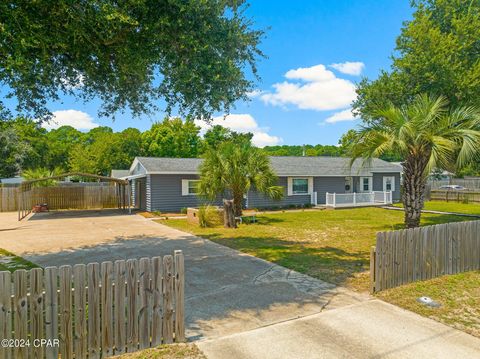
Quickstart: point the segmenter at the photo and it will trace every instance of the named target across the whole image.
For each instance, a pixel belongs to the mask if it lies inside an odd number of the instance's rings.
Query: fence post
[[[353,192],[353,205],[356,206],[356,192]]]
[[[384,196],[384,204],[387,204],[387,193],[385,190],[383,194]]]
[[[370,291],[372,294],[375,293],[375,270],[376,262],[375,264],[376,256],[376,247],[374,246],[372,246],[370,250]]]
[[[174,250],[175,274],[175,342],[184,342],[185,340],[184,310],[184,259],[183,254],[181,250]]]
[[[335,209],[336,205],[336,193],[333,193],[333,206]]]

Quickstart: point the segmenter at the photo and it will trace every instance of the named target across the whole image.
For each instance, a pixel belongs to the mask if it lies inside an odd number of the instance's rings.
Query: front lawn
[[[446,212],[450,212],[468,214],[473,214],[480,215],[480,203],[461,203],[457,202],[435,201],[426,201],[424,205],[424,210],[430,210]],[[401,204],[396,204],[393,206],[402,207],[404,206]]]
[[[0,271],[8,271],[12,272],[19,269],[23,269],[30,270],[28,269],[39,267],[31,262],[27,260],[5,250],[0,248]]]
[[[370,247],[375,244],[375,236],[378,231],[389,231],[403,228],[403,211],[391,211],[379,208],[358,208],[353,209],[274,213],[258,215],[259,223],[240,225],[238,229],[212,228],[202,228],[189,224],[183,219],[160,220],[159,222],[203,237],[224,245],[332,283],[339,284],[358,291],[369,291],[369,259]],[[413,283],[375,294],[379,298],[417,313],[440,321],[480,337],[480,272],[476,271],[437,278],[428,281]],[[470,218],[451,215],[422,214],[422,226],[449,222],[471,220]],[[441,303],[441,308],[430,308],[417,303],[416,299],[421,296],[428,296]]]
[[[211,228],[202,228],[188,223],[183,219],[171,219],[157,221],[211,240],[218,243],[264,259],[312,276],[328,282],[342,285],[356,290],[367,291],[369,286],[369,261],[370,247],[374,245],[376,233],[380,231],[388,231],[403,228],[403,212],[386,210],[379,208],[359,208],[355,209],[300,211],[262,214],[257,216],[259,222],[255,224],[245,224],[234,230],[221,227]],[[466,220],[466,218],[448,215],[423,214],[422,225],[427,225]]]
[[[412,283],[377,293],[379,298],[409,310],[452,326],[476,336],[480,338],[480,271],[473,271],[454,275],[448,275],[426,281]],[[429,307],[419,303],[416,299],[422,296],[427,296],[440,303],[442,307],[436,308]]]

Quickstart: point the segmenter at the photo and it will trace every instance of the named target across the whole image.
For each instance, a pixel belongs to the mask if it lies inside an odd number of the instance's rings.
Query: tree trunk
[[[224,199],[223,201],[224,213],[224,227],[227,228],[237,228],[236,222],[235,220],[234,205],[234,201],[232,200],[228,200]]]
[[[425,169],[427,162],[426,158],[410,157],[403,163],[404,174],[403,172],[403,190],[402,199],[404,207],[405,219],[405,224],[407,228],[414,228],[420,225],[421,214],[424,204],[425,186],[426,182]]]
[[[242,216],[243,198],[243,193],[239,192],[240,193],[235,193],[234,191],[233,196],[233,200],[235,216],[239,217]]]

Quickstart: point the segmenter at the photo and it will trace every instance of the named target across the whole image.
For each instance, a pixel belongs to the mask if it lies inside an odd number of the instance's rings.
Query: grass
[[[14,254],[5,250],[0,248],[0,271],[8,271],[12,272],[19,269],[26,269],[37,268],[37,265]]]
[[[467,214],[473,214],[480,215],[480,203],[461,203],[457,202],[435,201],[426,201],[424,207],[425,210],[430,210],[446,212],[453,212]],[[395,204],[395,206],[400,207],[404,206],[401,204]]]
[[[241,251],[325,281],[345,286],[358,291],[367,291],[369,284],[369,259],[370,247],[374,245],[376,232],[394,230],[403,228],[403,212],[386,210],[379,208],[357,208],[353,209],[269,213],[258,215],[258,223],[241,225],[234,230],[221,227],[211,228],[201,228],[181,219],[159,220],[158,222],[167,224],[178,229],[206,238],[218,243]],[[450,215],[423,214],[422,225],[427,225],[466,220],[466,218]]]
[[[241,225],[236,230],[221,228],[201,228],[179,219],[160,222],[211,240],[218,243],[267,260],[308,275],[358,291],[369,291],[369,255],[370,247],[375,244],[375,232],[394,230],[404,228],[402,211],[390,211],[379,208],[359,208],[352,209],[277,213],[259,214],[257,224]],[[422,282],[413,283],[375,294],[381,299],[480,337],[480,271],[442,277]],[[421,226],[450,222],[470,220],[470,218],[443,214],[422,214]],[[418,303],[416,298],[427,295],[443,305],[439,308],[431,308]]]
[[[430,280],[421,282],[417,282],[380,292],[376,295],[380,298],[393,304],[415,312],[422,315],[439,321],[471,334],[480,338],[480,271],[474,271],[452,275],[444,276]],[[427,296],[440,303],[442,307],[436,308],[429,307],[415,301],[422,296]]]
[[[178,344],[162,345],[156,348],[149,349],[133,353],[125,354],[118,356],[112,357],[118,359],[155,359],[159,358],[164,359],[175,359],[179,358],[186,359],[206,359],[202,352],[192,343],[186,343],[184,344]]]

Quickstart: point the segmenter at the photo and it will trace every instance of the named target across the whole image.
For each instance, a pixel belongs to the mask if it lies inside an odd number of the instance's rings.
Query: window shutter
[[[287,180],[287,195],[289,196],[293,195],[293,182],[291,177],[288,177]]]
[[[189,194],[188,190],[188,186],[189,180],[183,179],[182,180],[182,196],[185,196]]]
[[[308,177],[308,194],[312,194],[313,192],[313,177]]]

